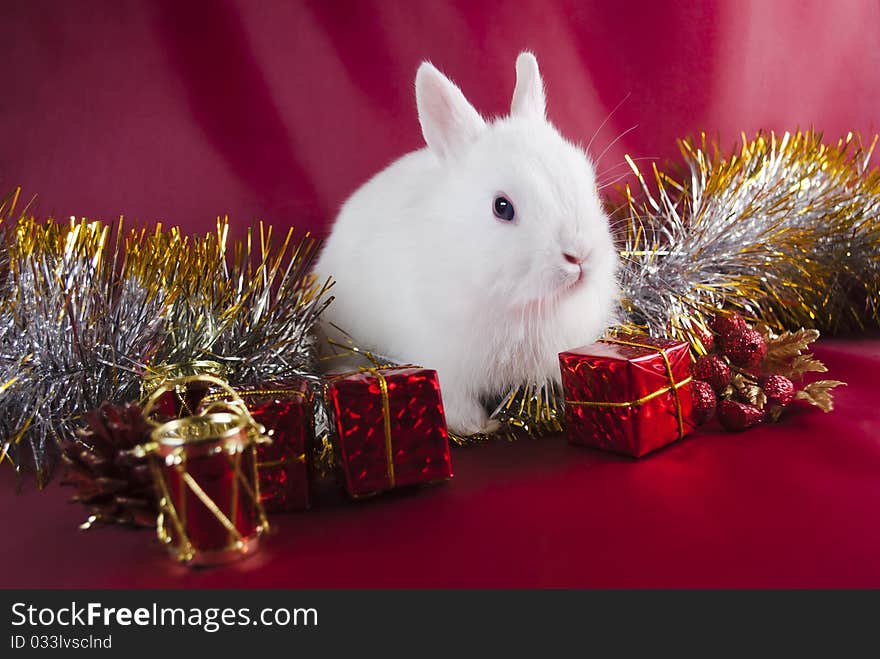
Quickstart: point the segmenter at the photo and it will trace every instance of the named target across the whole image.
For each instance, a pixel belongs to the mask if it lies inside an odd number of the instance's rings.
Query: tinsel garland
[[[315,373],[315,358],[313,324],[330,299],[326,295],[332,282],[319,282],[309,273],[320,244],[307,234],[295,243],[290,229],[279,246],[274,243],[272,226],[249,230],[245,241],[235,241],[230,251],[227,244],[228,220],[217,224],[217,233],[194,239],[183,235],[177,227],[165,232],[157,230],[145,244],[135,240],[127,252],[139,280],[153,295],[171,297],[164,327],[167,336],[158,349],[154,364],[179,365],[201,359],[216,360],[223,369],[224,377],[235,385],[258,384],[270,379],[284,379],[303,372]]]
[[[706,332],[706,321],[721,308],[735,309],[780,331],[798,327],[815,328],[831,334],[880,325],[880,171],[868,167],[877,136],[866,149],[858,136],[851,133],[833,145],[824,144],[820,133],[808,131],[781,135],[759,133],[752,141],[743,136],[740,152],[723,158],[717,146],[709,146],[705,137],[679,141],[687,174],[677,178],[653,167],[652,189],[632,159],[626,158],[641,184],[641,197],[636,197],[627,186],[621,221],[625,228],[622,279],[622,303],[626,318],[654,335],[686,338],[701,351],[700,335]]]
[[[188,238],[177,229],[124,229],[121,220],[114,230],[99,221],[39,222],[26,209],[15,217],[16,193],[2,206],[0,280],[0,460],[10,459],[19,470],[31,465],[41,486],[51,474],[59,441],[73,437],[85,414],[105,401],[120,403],[140,399],[145,378],[207,358],[220,364],[228,380],[236,385],[254,383],[265,377],[281,378],[314,370],[314,348],[311,327],[328,302],[329,282],[319,282],[308,272],[319,244],[308,235],[294,244],[292,231],[277,245],[270,229],[249,230],[246,240],[227,245],[228,220],[218,221],[216,234]]]
[[[145,377],[165,375],[200,359],[216,362],[233,386],[315,372],[312,326],[327,302],[329,283],[316,282],[308,272],[319,245],[307,235],[297,243],[289,232],[279,246],[272,242],[272,228],[249,231],[247,239],[228,245],[228,222],[219,221],[216,233],[190,238],[177,229],[131,230],[90,221],[38,222],[26,209],[15,218],[17,192],[0,205],[0,460],[10,458],[18,467],[32,463],[40,483],[49,475],[57,440],[72,436],[84,414],[106,401],[123,402],[140,398]],[[726,157],[704,137],[680,141],[687,174],[679,178],[654,166],[650,184],[631,158],[626,158],[641,184],[639,196],[626,187],[624,201],[612,215],[622,227],[621,304],[625,320],[655,336],[685,338],[701,353],[708,320],[721,309],[736,310],[777,330],[805,327],[832,333],[880,325],[880,172],[869,165],[876,137],[868,148],[853,134],[829,146],[817,132],[745,135],[739,152]],[[507,395],[494,412],[504,435],[525,430],[534,435],[559,430],[561,406],[556,388],[522,388]]]

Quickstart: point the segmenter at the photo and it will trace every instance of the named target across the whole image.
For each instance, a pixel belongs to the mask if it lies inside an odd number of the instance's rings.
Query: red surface
[[[852,129],[870,133],[880,128],[880,3],[734,0],[701,3],[591,0],[502,2],[257,2],[145,0],[82,2],[33,1],[3,4],[0,46],[0,185],[40,194],[40,214],[165,219],[193,231],[210,229],[217,213],[229,213],[239,228],[255,217],[322,231],[349,192],[392,158],[421,145],[412,83],[419,60],[430,59],[458,82],[479,110],[488,115],[505,112],[513,89],[515,53],[526,47],[538,54],[549,95],[548,115],[570,138],[591,144],[603,181],[615,180],[625,151],[638,158],[675,156],[674,138],[704,129],[732,145],[741,131],[815,126],[834,138]],[[877,404],[880,342],[826,343],[820,351],[836,377],[849,381],[832,415],[806,411],[773,428],[759,428],[742,435],[698,434],[638,462],[567,445],[562,439],[494,445],[453,452],[454,481],[419,493],[397,493],[358,503],[326,496],[315,511],[278,518],[279,531],[263,553],[234,567],[192,573],[172,565],[146,533],[111,529],[77,533],[80,509],[66,504],[58,488],[1,498],[0,586],[880,586],[880,408]],[[0,485],[7,494],[13,489],[12,472],[1,470]]]
[[[260,554],[233,566],[192,572],[171,563],[149,532],[119,529],[75,530],[83,515],[78,505],[66,504],[60,487],[0,499],[5,532],[0,539],[1,586],[161,587],[532,587],[536,586],[705,587],[880,587],[880,523],[880,408],[877,404],[880,340],[826,342],[816,350],[835,376],[850,383],[837,394],[837,408],[830,415],[808,409],[773,427],[761,427],[738,435],[704,430],[638,461],[565,444],[561,438],[496,444],[453,451],[454,479],[443,485],[353,502],[338,494],[321,497],[314,511],[276,516],[278,530]],[[13,487],[10,471],[0,473],[0,485],[6,493]]]

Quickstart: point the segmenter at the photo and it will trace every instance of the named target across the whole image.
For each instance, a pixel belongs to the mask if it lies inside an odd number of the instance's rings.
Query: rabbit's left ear
[[[511,104],[510,116],[533,117],[545,118],[545,98],[543,84],[536,58],[531,52],[523,51],[516,60],[516,83]]]
[[[485,122],[456,86],[429,62],[423,62],[418,69],[415,83],[418,114],[424,138],[428,147],[440,157],[444,158],[459,154],[476,139],[486,126]]]

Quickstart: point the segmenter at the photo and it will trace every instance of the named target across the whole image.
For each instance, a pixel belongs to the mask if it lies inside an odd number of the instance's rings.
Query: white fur
[[[594,341],[612,321],[618,292],[616,280],[617,256],[597,191],[593,168],[584,151],[565,140],[545,118],[543,85],[534,55],[523,53],[517,59],[517,83],[510,116],[486,123],[457,88],[429,63],[422,63],[416,78],[417,105],[427,147],[403,156],[358,189],[342,207],[315,271],[335,278],[335,300],[325,312],[324,323],[334,323],[352,334],[359,345],[400,361],[420,364],[438,370],[449,429],[467,435],[490,427],[482,400],[526,383],[559,379],[558,352]],[[502,192],[515,206],[515,221],[505,224],[493,215],[493,199]],[[566,261],[565,253],[583,260],[582,267]]]

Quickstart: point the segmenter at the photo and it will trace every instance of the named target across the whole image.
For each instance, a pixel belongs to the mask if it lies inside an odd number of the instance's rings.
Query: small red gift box
[[[400,486],[446,480],[452,477],[448,434],[436,371],[415,367],[366,368],[358,372],[332,376],[325,386],[325,398],[331,414],[338,462],[346,489],[352,497],[359,498]]]
[[[260,384],[259,386],[236,388],[236,393],[244,402],[255,421],[265,427],[266,433],[273,442],[257,446],[257,467],[259,480],[260,500],[266,512],[286,512],[309,509],[311,502],[311,477],[308,456],[310,452],[314,431],[313,395],[305,381]],[[202,400],[202,407],[217,401],[229,400],[225,393],[211,393]]]
[[[684,436],[693,430],[691,388],[685,385],[691,381],[689,347],[687,343],[644,336],[621,335],[559,354],[565,405],[565,427],[570,442],[637,457],[647,454]]]

